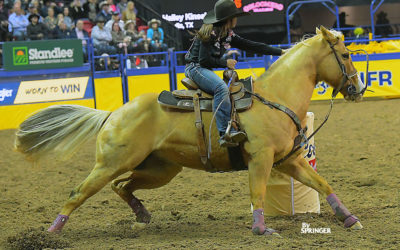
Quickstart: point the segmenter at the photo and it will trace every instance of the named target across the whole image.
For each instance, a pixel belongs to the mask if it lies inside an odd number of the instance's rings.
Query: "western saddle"
[[[213,172],[214,169],[211,164],[208,158],[208,154],[206,144],[206,140],[202,118],[201,111],[212,112],[213,96],[201,90],[195,82],[188,78],[185,78],[181,80],[181,83],[188,88],[183,90],[167,91],[162,91],[158,97],[158,103],[162,106],[178,110],[194,111],[195,115],[195,125],[197,129],[197,134],[198,148],[201,160],[208,171]],[[240,122],[236,111],[244,111],[248,109],[252,106],[252,96],[245,91],[253,92],[253,81],[252,77],[239,80],[238,74],[233,70],[225,70],[223,74],[223,79],[229,86],[230,96],[232,105],[231,116],[231,120],[228,126],[234,126],[239,132],[240,128]],[[234,170],[240,170],[242,169],[237,169],[233,166]],[[236,149],[237,152],[240,149]]]

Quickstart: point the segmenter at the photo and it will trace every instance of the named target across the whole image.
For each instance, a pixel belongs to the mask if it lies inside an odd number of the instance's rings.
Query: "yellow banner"
[[[370,61],[369,67],[368,80],[368,89],[375,92],[371,92],[367,91],[364,95],[364,97],[400,97],[400,59],[395,59],[391,60],[378,60]],[[312,96],[312,100],[327,100],[331,98],[332,90],[326,83],[322,82],[317,85]],[[366,68],[366,61],[360,61],[358,62],[352,62],[358,71],[363,81],[366,82],[366,76],[365,72]],[[338,94],[337,98],[343,98],[342,94]]]
[[[84,97],[88,83],[89,77],[78,77],[74,78],[55,79],[47,80],[22,81],[19,87],[18,92],[15,99],[14,104],[33,103],[52,101],[60,101],[65,100],[80,99]]]

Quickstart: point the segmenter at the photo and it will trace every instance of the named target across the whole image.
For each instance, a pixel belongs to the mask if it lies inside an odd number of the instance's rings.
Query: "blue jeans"
[[[214,96],[213,109],[214,113],[220,103],[222,102],[216,114],[216,120],[217,128],[220,134],[225,133],[227,128],[228,122],[230,121],[231,105],[228,88],[225,82],[211,70],[201,67],[199,64],[191,63],[186,65],[185,70],[185,76],[189,78],[197,83],[201,90],[205,91],[205,92]]]

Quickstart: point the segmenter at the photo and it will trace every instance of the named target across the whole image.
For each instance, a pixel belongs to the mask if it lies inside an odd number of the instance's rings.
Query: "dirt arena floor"
[[[172,248],[205,249],[285,249],[289,248],[312,249],[318,248],[329,249],[400,249],[400,193],[400,99],[389,100],[367,101],[358,104],[337,102],[327,124],[316,137],[318,171],[333,187],[336,193],[344,203],[362,222],[364,229],[359,231],[346,230],[332,215],[329,205],[321,197],[321,214],[312,214],[267,218],[268,226],[281,231],[282,238],[252,235],[247,172],[209,174],[204,172],[186,169],[169,184],[159,189],[136,192],[153,215],[152,222],[145,228],[132,227],[135,220],[130,208],[107,186],[73,213],[62,234],[58,235],[49,235],[45,232],[57,215],[72,189],[87,176],[94,163],[94,141],[89,142],[70,160],[66,162],[50,159],[40,166],[34,166],[23,159],[22,155],[12,151],[15,130],[0,131],[0,249],[68,248],[75,249],[168,249]],[[327,102],[312,103],[310,109],[316,116],[315,126],[322,121],[329,106]],[[331,227],[331,234],[301,234],[301,226],[304,221],[314,227]]]

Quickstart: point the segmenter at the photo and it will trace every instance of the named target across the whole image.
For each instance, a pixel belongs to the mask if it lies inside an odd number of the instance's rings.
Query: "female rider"
[[[259,54],[270,55],[281,55],[286,51],[279,48],[271,47],[263,43],[254,42],[240,37],[232,31],[237,22],[237,17],[248,14],[237,9],[235,3],[231,0],[220,0],[216,2],[213,10],[209,11],[204,18],[202,27],[196,34],[193,42],[189,50],[185,56],[186,65],[185,70],[185,76],[189,78],[198,84],[199,88],[208,93],[214,95],[213,112],[220,106],[216,113],[216,122],[220,137],[219,142],[220,146],[227,147],[236,146],[247,137],[244,132],[234,130],[226,131],[230,118],[231,106],[228,88],[224,81],[213,72],[211,68],[225,68],[234,69],[237,61],[233,59],[225,59],[223,56],[227,48],[232,47],[244,50],[250,50]]]

